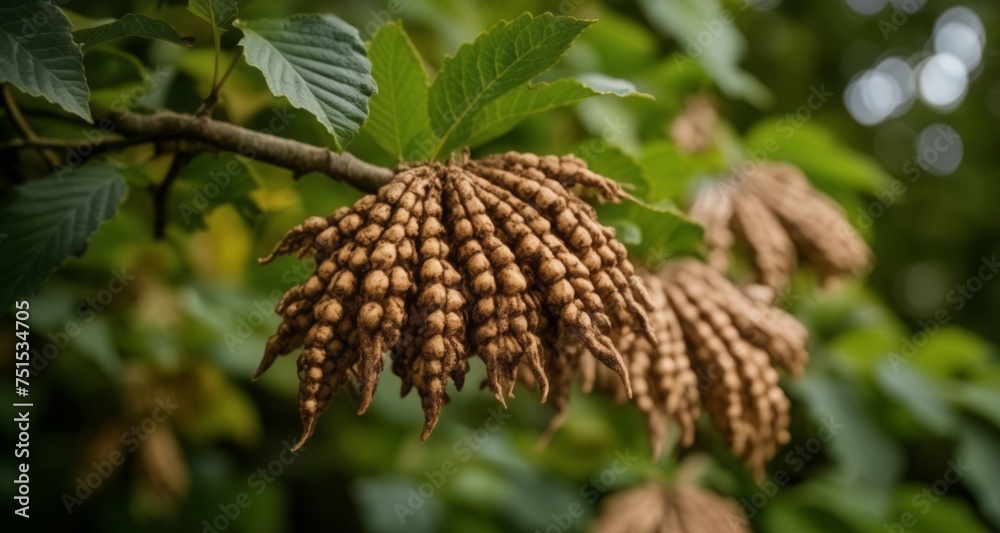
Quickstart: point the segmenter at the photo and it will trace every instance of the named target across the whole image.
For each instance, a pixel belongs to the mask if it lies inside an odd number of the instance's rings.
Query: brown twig
[[[130,114],[114,119],[119,130],[124,134],[161,140],[182,140],[199,142],[218,150],[233,152],[246,157],[291,170],[296,177],[312,172],[317,172],[346,183],[364,192],[374,192],[391,180],[394,174],[392,170],[365,162],[348,153],[338,154],[325,148],[248,129],[228,123],[207,118],[169,112],[162,112],[150,115]]]
[[[291,170],[296,177],[312,172],[316,172],[348,184],[363,192],[374,192],[391,180],[394,174],[392,170],[365,162],[348,153],[338,154],[325,148],[252,130],[206,117],[165,112],[148,115],[132,113],[118,117],[111,117],[122,136],[106,136],[94,141],[39,138],[0,144],[0,152],[33,148],[70,148],[89,155],[146,143],[157,143],[162,152],[175,151],[183,146],[185,151],[210,150],[227,151]],[[174,146],[166,146],[169,141]]]
[[[56,139],[37,137],[33,139],[19,140],[0,144],[0,153],[8,151],[15,151],[25,149],[65,149],[81,154],[93,150],[88,156],[112,150],[120,149],[140,144],[155,142],[156,139],[145,137],[106,137],[97,141],[62,139]]]
[[[171,188],[183,169],[195,155],[191,153],[181,151],[175,154],[166,175],[161,183],[153,187],[154,227],[153,225],[154,238],[158,240],[162,239],[165,235],[166,226],[169,218],[167,205]]]

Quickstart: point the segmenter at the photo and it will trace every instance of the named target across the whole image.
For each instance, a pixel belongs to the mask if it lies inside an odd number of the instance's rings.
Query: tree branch
[[[125,137],[109,136],[96,141],[64,139],[39,138],[20,140],[0,144],[0,153],[8,151],[27,149],[50,149],[69,150],[79,154],[87,153],[88,156],[112,150],[123,149],[135,145],[156,142],[157,139],[146,137]],[[92,149],[93,153],[87,151]]]
[[[312,172],[317,172],[346,183],[364,192],[373,193],[391,180],[394,174],[392,170],[365,162],[348,153],[337,154],[325,148],[315,146],[294,140],[254,131],[222,121],[170,112],[163,112],[150,115],[143,115],[132,113],[113,119],[121,132],[127,135],[157,140],[182,140],[199,142],[219,150],[227,151],[291,170],[296,177]]]
[[[192,153],[178,152],[174,157],[166,175],[161,183],[153,187],[152,191],[154,214],[154,238],[158,240],[162,239],[165,235],[169,214],[168,216],[167,202],[169,198],[171,188],[183,169],[190,161],[193,157]]]
[[[252,130],[206,117],[167,112],[147,115],[133,113],[111,118],[121,136],[106,135],[93,141],[37,138],[0,144],[0,153],[11,150],[43,148],[72,149],[77,153],[91,155],[143,143],[157,143],[163,152],[180,150],[188,152],[199,149],[229,151],[253,159],[291,170],[296,177],[312,172],[317,172],[352,186],[363,192],[372,193],[390,181],[394,175],[393,170],[365,162],[348,153],[338,154],[325,148]],[[174,147],[163,145],[167,142],[174,142]]]

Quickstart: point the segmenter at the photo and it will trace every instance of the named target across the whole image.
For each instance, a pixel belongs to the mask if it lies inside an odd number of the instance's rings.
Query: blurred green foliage
[[[524,390],[502,415],[491,395],[476,388],[484,373],[478,365],[428,441],[419,442],[422,415],[415,398],[398,399],[393,377],[386,374],[370,412],[359,418],[351,395],[338,397],[304,450],[293,457],[285,448],[300,432],[294,402],[297,380],[292,356],[255,384],[250,381],[267,337],[279,324],[272,309],[283,291],[307,278],[311,265],[286,258],[262,268],[255,263],[286,230],[310,215],[325,214],[361,196],[346,186],[312,174],[294,181],[287,171],[230,155],[200,155],[181,175],[171,195],[166,239],[153,241],[149,188],[163,177],[170,160],[140,148],[121,156],[130,192],[119,213],[31,299],[32,343],[44,368],[32,380],[32,524],[83,531],[298,531],[333,528],[349,531],[555,531],[557,517],[576,501],[586,510],[568,529],[585,530],[605,493],[649,479],[671,479],[681,460],[700,463],[702,483],[740,502],[757,531],[968,532],[1000,530],[1000,328],[1000,282],[977,278],[981,264],[1000,252],[996,135],[1000,111],[996,5],[985,1],[964,1],[986,25],[986,52],[961,105],[946,113],[917,101],[909,111],[872,128],[859,125],[846,110],[844,92],[855,75],[889,53],[909,58],[925,50],[938,16],[955,2],[929,2],[901,23],[894,2],[872,16],[858,15],[843,2],[593,0],[478,2],[451,0],[246,2],[239,5],[241,20],[328,11],[355,25],[367,42],[379,27],[399,19],[432,76],[445,58],[498,21],[546,11],[595,20],[546,79],[601,74],[627,80],[656,100],[605,96],[533,116],[473,150],[473,156],[512,149],[546,153],[577,153],[655,207],[602,206],[602,214],[643,263],[694,252],[701,230],[675,215],[693,187],[757,153],[800,165],[818,186],[840,201],[874,248],[878,262],[870,277],[828,292],[818,290],[811,272],[800,272],[786,301],[813,334],[808,375],[785,383],[794,403],[792,441],[774,458],[768,478],[757,483],[707,430],[693,449],[652,463],[637,413],[597,397],[574,395],[568,419],[544,450],[535,446],[552,413]],[[96,45],[83,59],[95,109],[110,109],[125,96],[130,107],[194,112],[213,80],[213,28],[183,8],[184,2],[96,1],[66,4],[76,28],[131,12],[167,20],[194,48],[132,37]],[[335,139],[312,117],[271,96],[261,72],[241,63],[223,88],[216,116],[258,130],[282,121],[279,135],[334,147]],[[678,151],[666,134],[667,125],[695,92],[713,95],[725,120],[718,149],[694,157]],[[959,168],[946,176],[909,173],[919,131],[941,122],[959,133],[965,150]],[[16,95],[40,136],[80,137],[81,127],[42,99]],[[392,167],[397,161],[365,127],[348,149],[362,159]],[[35,153],[1,170],[7,191],[21,173],[46,174],[44,163]],[[154,399],[169,396],[178,408],[149,435],[141,431]],[[181,448],[167,464],[147,464],[166,434]],[[619,452],[637,457],[624,475],[604,476]],[[225,65],[239,35],[220,34]],[[126,451],[124,465],[102,466],[115,449]],[[718,29],[718,44],[698,45],[699,34]],[[4,319],[3,346],[15,343],[13,322]],[[131,451],[127,434],[136,423],[144,439]],[[830,93],[820,105],[801,110],[815,92]],[[0,425],[6,443],[17,439],[13,423]],[[0,138],[16,137],[8,121],[2,120]],[[231,180],[211,194],[212,177]],[[3,479],[14,478],[13,465],[4,460]],[[892,194],[895,181],[905,179],[904,194]],[[12,358],[3,357],[4,373],[13,374]],[[888,36],[879,21],[896,24]],[[67,512],[67,496],[81,499]]]

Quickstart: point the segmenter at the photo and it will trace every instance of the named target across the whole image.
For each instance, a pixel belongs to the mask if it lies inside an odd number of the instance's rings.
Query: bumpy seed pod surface
[[[600,513],[592,529],[593,533],[750,533],[749,525],[736,502],[692,485],[668,486],[657,483],[648,483],[610,495],[602,505]]]
[[[762,477],[766,463],[788,439],[789,402],[779,385],[778,368],[797,374],[803,370],[807,359],[805,329],[782,311],[772,308],[762,314],[763,304],[749,298],[730,284],[728,280],[709,266],[694,260],[682,260],[668,265],[657,274],[681,326],[689,353],[693,354],[691,365],[698,377],[698,386],[710,419],[735,454],[743,459],[758,477]]]
[[[655,458],[666,444],[671,422],[678,425],[680,446],[690,446],[694,442],[696,426],[702,407],[731,450],[761,478],[767,462],[788,439],[789,402],[779,385],[778,369],[801,375],[808,358],[806,347],[808,339],[806,329],[787,313],[746,296],[713,268],[695,260],[687,259],[668,263],[658,273],[643,275],[655,309],[648,314],[659,337],[653,345],[630,324],[626,322],[615,336],[618,348],[627,362],[633,389],[632,401],[643,416]],[[628,400],[618,380],[609,380],[607,368],[594,366],[595,359],[584,351],[550,359],[546,368],[550,376],[559,376],[552,389],[558,413],[549,432],[564,419],[572,378],[579,376],[583,393],[599,390],[618,403]]]
[[[831,282],[845,275],[858,273],[868,268],[871,258],[869,247],[851,226],[842,208],[824,194],[813,188],[799,168],[783,163],[763,163],[724,182],[703,187],[697,192],[690,211],[690,216],[706,227],[706,243],[713,266],[724,272],[728,267],[728,255],[738,237],[747,246],[760,283],[770,287],[777,293],[786,287],[799,259],[813,266],[825,282]]]
[[[314,432],[316,421],[338,390],[354,379],[362,396],[359,413],[369,408],[386,353],[391,356],[393,372],[401,378],[403,395],[416,388],[426,417],[422,437],[427,439],[448,399],[447,382],[452,379],[460,390],[469,367],[467,359],[475,354],[486,363],[487,385],[502,403],[511,393],[519,374],[528,375],[545,398],[551,387],[564,388],[565,377],[555,370],[565,355],[552,348],[554,339],[567,351],[584,349],[603,363],[620,382],[625,397],[632,395],[628,367],[609,333],[627,322],[653,345],[658,341],[646,310],[648,295],[613,230],[600,224],[592,207],[573,194],[575,189],[594,189],[610,202],[629,198],[615,182],[593,173],[578,158],[509,153],[479,160],[400,167],[392,183],[325,218],[312,217],[289,232],[262,263],[284,253],[316,258],[316,271],[306,282],[290,289],[276,308],[283,322],[269,340],[257,376],[267,370],[277,357],[303,347],[298,363],[300,381],[299,408],[304,430],[300,445]]]

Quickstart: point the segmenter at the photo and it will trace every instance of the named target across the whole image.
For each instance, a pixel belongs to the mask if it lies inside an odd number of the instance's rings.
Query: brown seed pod
[[[706,227],[706,240],[711,264],[723,272],[728,268],[728,255],[735,241],[733,234],[737,235],[747,244],[759,282],[772,288],[776,294],[786,287],[799,259],[813,266],[825,282],[832,282],[845,275],[859,273],[867,269],[872,258],[868,246],[850,225],[842,208],[811,185],[800,170],[788,164],[767,162],[759,165],[724,182],[703,187],[697,192],[690,211],[691,217]]]
[[[735,235],[730,227],[734,212],[732,186],[730,182],[704,184],[698,189],[687,213],[691,219],[699,222],[704,228],[704,242],[708,252],[707,257],[709,264],[721,272],[729,270],[730,261],[729,254],[736,241]]]
[[[763,304],[747,297],[715,270],[695,260],[681,260],[667,265],[658,275],[680,322],[691,357],[692,367],[699,377],[698,384],[710,419],[735,454],[743,459],[759,477],[763,476],[766,463],[788,439],[789,403],[778,383],[778,368],[798,373],[803,369],[807,359],[805,330],[783,311],[771,308],[767,314],[761,313]],[[788,328],[796,329],[796,334],[785,333]]]
[[[718,123],[718,114],[711,100],[705,95],[690,95],[686,100],[684,109],[670,124],[668,128],[669,137],[682,151],[690,153],[700,153],[711,147],[714,143],[715,129]]]
[[[748,464],[758,477],[763,476],[766,463],[788,439],[789,402],[779,385],[778,368],[799,375],[807,361],[807,332],[794,318],[780,310],[746,296],[712,267],[688,258],[666,264],[656,275],[644,275],[653,308],[649,315],[659,337],[655,346],[626,322],[616,335],[617,347],[626,360],[633,388],[632,401],[641,413],[648,431],[654,457],[658,457],[667,443],[671,422],[679,425],[679,443],[685,447],[693,444],[696,426],[703,405],[713,426],[734,453]],[[571,357],[553,358],[545,367],[550,376],[561,376],[553,385],[557,413],[554,426],[563,420],[572,376],[579,376],[583,393],[599,390],[618,403],[628,400],[619,381],[607,379],[607,367],[596,367],[589,353],[572,353]]]
[[[553,384],[558,391],[556,403],[564,403],[565,376],[557,371],[563,356],[551,348],[551,340],[585,349],[610,369],[627,397],[632,393],[627,365],[608,334],[628,321],[655,344],[656,337],[646,312],[648,295],[613,230],[599,224],[594,210],[570,191],[581,188],[595,189],[609,202],[628,197],[615,182],[593,173],[577,158],[510,153],[474,161],[400,167],[392,183],[325,219],[314,217],[292,229],[263,262],[281,254],[314,255],[317,271],[304,283],[289,290],[276,308],[284,321],[268,343],[258,376],[279,356],[303,346],[298,363],[300,379],[299,407],[304,429],[300,444],[312,434],[317,419],[335,393],[353,378],[361,391],[360,413],[369,406],[386,353],[391,355],[393,372],[402,379],[402,394],[417,388],[425,415],[423,439],[431,432],[447,399],[448,378],[460,388],[469,367],[467,358],[475,354],[485,362],[488,386],[502,403],[511,393],[519,374],[528,375],[545,398]]]
[[[139,485],[148,489],[156,498],[157,502],[164,510],[172,513],[187,497],[190,484],[190,473],[180,445],[174,432],[169,425],[164,425],[147,435],[143,445],[137,449],[135,453]]]
[[[611,494],[602,504],[600,513],[592,528],[593,533],[748,533],[752,530],[735,502],[693,485],[668,486],[657,483],[649,483]]]

